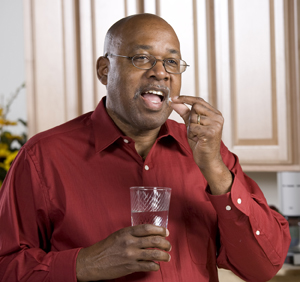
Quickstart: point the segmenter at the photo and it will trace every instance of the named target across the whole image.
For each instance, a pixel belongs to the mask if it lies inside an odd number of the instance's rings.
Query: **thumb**
[[[187,126],[189,121],[189,117],[190,111],[189,107],[182,103],[183,102],[175,103],[177,102],[176,98],[172,98],[172,103],[170,103],[170,107],[172,107],[174,111],[175,111],[183,118],[184,122],[186,125]]]

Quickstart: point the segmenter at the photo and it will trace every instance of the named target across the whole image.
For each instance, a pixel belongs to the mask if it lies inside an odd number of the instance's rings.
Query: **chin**
[[[152,130],[160,128],[164,123],[165,123],[166,119],[162,120],[156,120],[152,122],[146,121],[148,122],[143,123],[142,129],[143,128],[145,130]]]

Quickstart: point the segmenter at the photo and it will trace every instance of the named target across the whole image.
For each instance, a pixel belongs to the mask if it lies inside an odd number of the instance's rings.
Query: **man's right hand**
[[[136,272],[142,272],[155,271],[159,270],[159,265],[157,262],[161,261],[170,262],[170,256],[166,251],[171,251],[171,244],[165,239],[169,234],[167,229],[149,224],[145,224],[122,229],[112,234],[105,239],[89,247],[81,249],[78,254],[76,265],[76,272],[78,281],[93,281],[114,279],[120,277]]]

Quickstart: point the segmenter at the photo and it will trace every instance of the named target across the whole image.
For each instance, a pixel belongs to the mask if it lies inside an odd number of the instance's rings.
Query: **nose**
[[[169,80],[170,76],[170,75],[166,70],[164,65],[164,61],[159,59],[156,59],[156,63],[155,64],[152,68],[148,70],[148,73],[149,77],[152,77],[156,79],[157,80]]]

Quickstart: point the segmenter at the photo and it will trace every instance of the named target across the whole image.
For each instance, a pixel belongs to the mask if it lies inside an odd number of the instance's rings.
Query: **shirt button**
[[[242,201],[239,197],[237,200],[238,205],[239,203],[240,205]]]
[[[146,166],[144,167],[147,172],[149,170],[149,166],[148,165],[144,165]]]
[[[256,232],[256,235],[260,235],[260,231],[258,229]]]
[[[130,142],[126,139],[122,140],[124,141],[124,143],[128,144]]]
[[[229,205],[227,205],[226,208],[227,211],[230,211],[231,210],[231,206]]]

